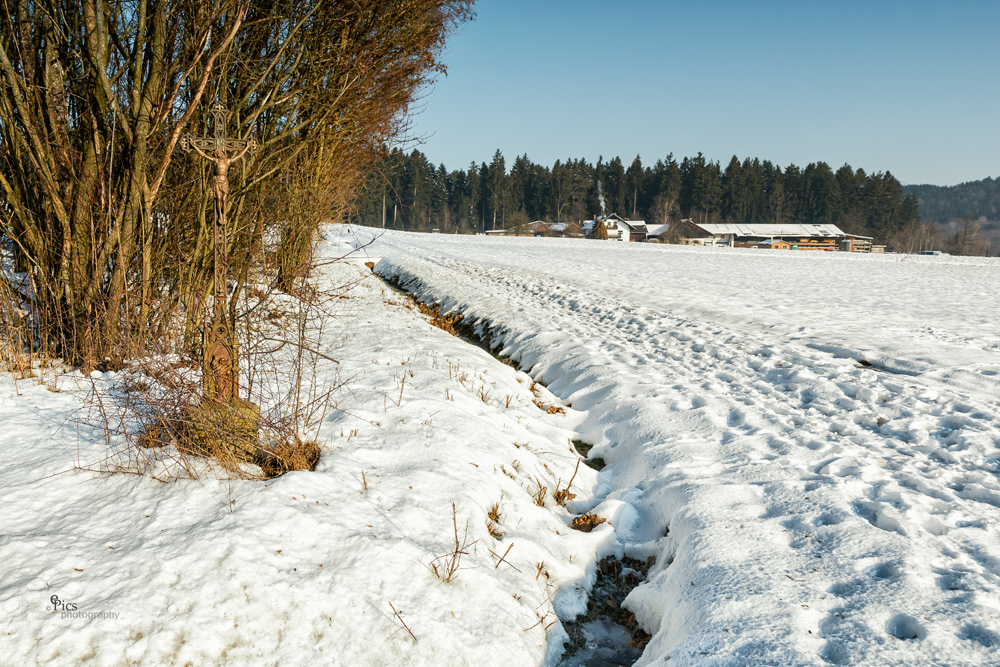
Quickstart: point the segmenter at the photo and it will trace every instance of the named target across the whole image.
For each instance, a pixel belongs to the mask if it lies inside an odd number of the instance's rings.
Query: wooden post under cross
[[[228,319],[227,258],[227,227],[226,212],[229,187],[228,173],[230,165],[258,149],[256,139],[239,140],[227,138],[226,124],[230,113],[221,103],[215,103],[210,110],[214,137],[193,137],[185,134],[181,141],[181,148],[186,152],[194,151],[202,157],[215,163],[216,171],[212,185],[215,202],[215,222],[213,238],[214,266],[214,298],[212,319],[205,332],[204,345],[203,385],[205,397],[227,402],[231,402],[238,397],[239,376],[237,347],[232,326]]]

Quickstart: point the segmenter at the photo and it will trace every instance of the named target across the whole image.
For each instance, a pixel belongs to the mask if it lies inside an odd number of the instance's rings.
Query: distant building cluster
[[[643,220],[630,220],[613,213],[578,224],[573,222],[554,222],[536,221],[529,224],[527,230],[536,237],[557,237],[603,239],[624,242],[664,242],[668,240],[688,245],[779,250],[804,250],[872,253],[885,253],[885,246],[874,244],[872,237],[846,233],[833,224],[698,224],[689,219],[683,220],[677,230],[668,225],[647,226]],[[491,236],[515,235],[511,230],[489,230],[484,233]]]

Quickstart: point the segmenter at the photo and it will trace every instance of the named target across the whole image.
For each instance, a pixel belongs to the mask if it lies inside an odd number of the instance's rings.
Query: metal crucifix
[[[228,320],[227,257],[227,227],[226,212],[229,187],[228,172],[231,164],[256,151],[259,146],[254,138],[240,140],[227,138],[226,125],[230,112],[219,102],[210,108],[214,137],[195,137],[183,135],[180,147],[186,152],[194,151],[203,158],[215,163],[216,173],[211,184],[215,200],[215,222],[213,238],[214,266],[214,300],[212,322],[206,327],[204,343],[203,386],[205,396],[229,403],[238,397],[239,375],[237,346],[232,325]]]

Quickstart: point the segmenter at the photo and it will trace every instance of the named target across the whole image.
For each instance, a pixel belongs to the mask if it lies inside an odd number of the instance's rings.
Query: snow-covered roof
[[[562,232],[569,228],[572,223],[564,222],[537,222],[530,225],[532,229],[537,232],[545,231],[556,232]]]
[[[619,218],[620,222],[631,230],[634,231],[646,233],[646,226],[645,221],[639,220],[626,220]]]
[[[583,229],[592,229],[598,220],[603,220],[608,227],[613,227],[620,223],[632,230],[645,232],[646,227],[644,220],[627,220],[616,214],[612,214],[594,219],[583,223]]]
[[[647,228],[647,234],[650,236],[657,236],[665,232],[669,228],[669,224],[664,224],[658,225],[651,226]]]
[[[846,234],[836,226],[831,224],[701,224],[690,223],[694,226],[712,235],[733,235],[743,237],[756,237],[765,238],[789,236],[814,237],[841,237]]]

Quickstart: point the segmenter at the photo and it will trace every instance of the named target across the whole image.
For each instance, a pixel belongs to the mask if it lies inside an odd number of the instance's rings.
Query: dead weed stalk
[[[536,477],[535,480],[536,488],[535,492],[531,492],[531,496],[535,504],[540,507],[544,507],[544,502],[548,487],[542,484],[541,480]]]
[[[461,569],[461,557],[468,554],[467,550],[479,541],[468,542],[468,524],[466,524],[462,539],[460,541],[457,526],[457,510],[454,502],[452,503],[454,539],[454,549],[450,552],[434,559],[427,564],[428,569],[439,579],[446,583],[451,583]]]
[[[559,482],[556,483],[556,490],[553,494],[553,498],[559,506],[564,506],[568,501],[573,500],[576,496],[576,494],[569,492],[579,468],[582,458],[578,458],[578,460],[572,476],[564,489],[559,489]]]

